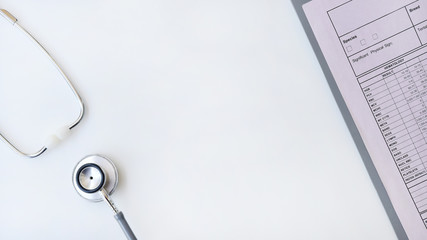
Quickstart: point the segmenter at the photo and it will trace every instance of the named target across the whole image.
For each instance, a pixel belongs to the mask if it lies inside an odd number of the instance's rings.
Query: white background
[[[87,154],[99,153],[113,159],[119,169],[120,179],[118,190],[112,197],[124,213],[139,239],[396,239],[394,232],[360,158],[290,1],[286,0],[228,0],[206,1],[184,0],[79,0],[69,1],[47,0],[1,0],[0,7],[8,10],[47,48],[63,67],[81,94],[87,106],[87,115],[69,139],[39,158],[30,160],[18,156],[4,144],[0,144],[0,239],[124,239],[123,235],[107,204],[84,201],[73,189],[71,175],[74,165]],[[14,28],[2,20],[0,28],[0,130],[22,148],[29,151],[39,149],[52,128],[72,122],[77,115],[77,106],[64,82],[38,51]]]

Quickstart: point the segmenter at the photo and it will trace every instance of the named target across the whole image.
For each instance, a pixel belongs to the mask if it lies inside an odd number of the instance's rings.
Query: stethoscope
[[[110,197],[116,189],[118,182],[118,172],[116,167],[111,160],[99,155],[91,155],[84,158],[75,166],[72,179],[74,187],[79,194],[86,199],[95,202],[106,201],[114,212],[114,216],[128,239],[135,240],[136,238],[125,218],[122,212],[117,209]],[[73,85],[67,76],[58,64],[42,45],[27,31],[16,22],[18,21],[14,16],[4,9],[0,9],[0,16],[4,17],[7,21],[20,30],[27,37],[41,50],[59,72],[73,93],[80,107],[80,113],[76,120],[60,129],[49,137],[43,147],[39,150],[32,153],[28,153],[21,150],[17,147],[0,131],[0,139],[4,141],[10,148],[20,155],[30,158],[34,158],[40,156],[48,149],[52,147],[69,135],[70,131],[80,123],[85,113],[85,108],[82,99]]]

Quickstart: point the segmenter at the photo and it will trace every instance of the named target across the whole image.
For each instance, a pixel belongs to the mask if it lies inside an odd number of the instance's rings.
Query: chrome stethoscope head
[[[83,117],[85,112],[85,108],[82,100],[80,96],[77,91],[68,77],[64,72],[59,65],[41,44],[27,31],[23,27],[18,24],[18,20],[14,16],[4,9],[0,9],[0,15],[6,20],[14,27],[20,30],[25,36],[31,40],[36,47],[40,49],[53,65],[61,75],[70,89],[73,93],[79,105],[80,110],[79,115],[75,121],[68,125],[67,125],[60,129],[55,133],[49,136],[44,145],[44,146],[37,151],[32,153],[28,153],[19,149],[16,145],[11,142],[7,137],[0,132],[0,139],[4,141],[9,147],[19,154],[26,157],[33,158],[37,157],[44,153],[47,149],[52,147],[69,135],[70,130],[72,129],[80,123]]]
[[[103,190],[109,195],[113,194],[117,186],[118,182],[118,172],[116,167],[112,161],[102,156],[98,155],[90,155],[81,160],[75,167],[73,173],[73,183],[74,187],[79,194],[84,198],[91,201],[98,202],[103,201],[104,197],[101,191]]]
[[[89,155],[81,160],[75,167],[74,169],[72,178],[74,187],[79,194],[86,199],[95,202],[106,201],[114,213],[115,218],[121,227],[128,240],[136,240],[135,236],[127,222],[122,212],[117,209],[110,196],[116,189],[118,182],[118,172],[116,167],[112,161],[100,155]]]

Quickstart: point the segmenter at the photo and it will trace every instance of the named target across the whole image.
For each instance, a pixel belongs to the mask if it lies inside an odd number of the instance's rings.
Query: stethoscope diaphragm
[[[116,167],[112,161],[105,157],[98,155],[89,155],[82,159],[75,167],[73,173],[73,183],[74,187],[79,194],[79,195],[88,200],[96,202],[104,201],[104,198],[100,191],[103,187],[108,195],[112,195],[117,187],[118,181],[118,172]]]
[[[76,177],[76,182],[80,190],[81,190],[86,193],[94,193],[99,191],[104,186],[105,182],[105,175],[102,169],[96,164],[92,163],[89,163],[82,166],[77,170]]]

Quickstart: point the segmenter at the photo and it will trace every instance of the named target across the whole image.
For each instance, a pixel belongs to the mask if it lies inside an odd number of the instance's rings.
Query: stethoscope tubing
[[[124,233],[128,240],[137,240],[136,236],[135,235],[127,222],[123,213],[120,211],[114,216],[118,223],[122,229]]]

